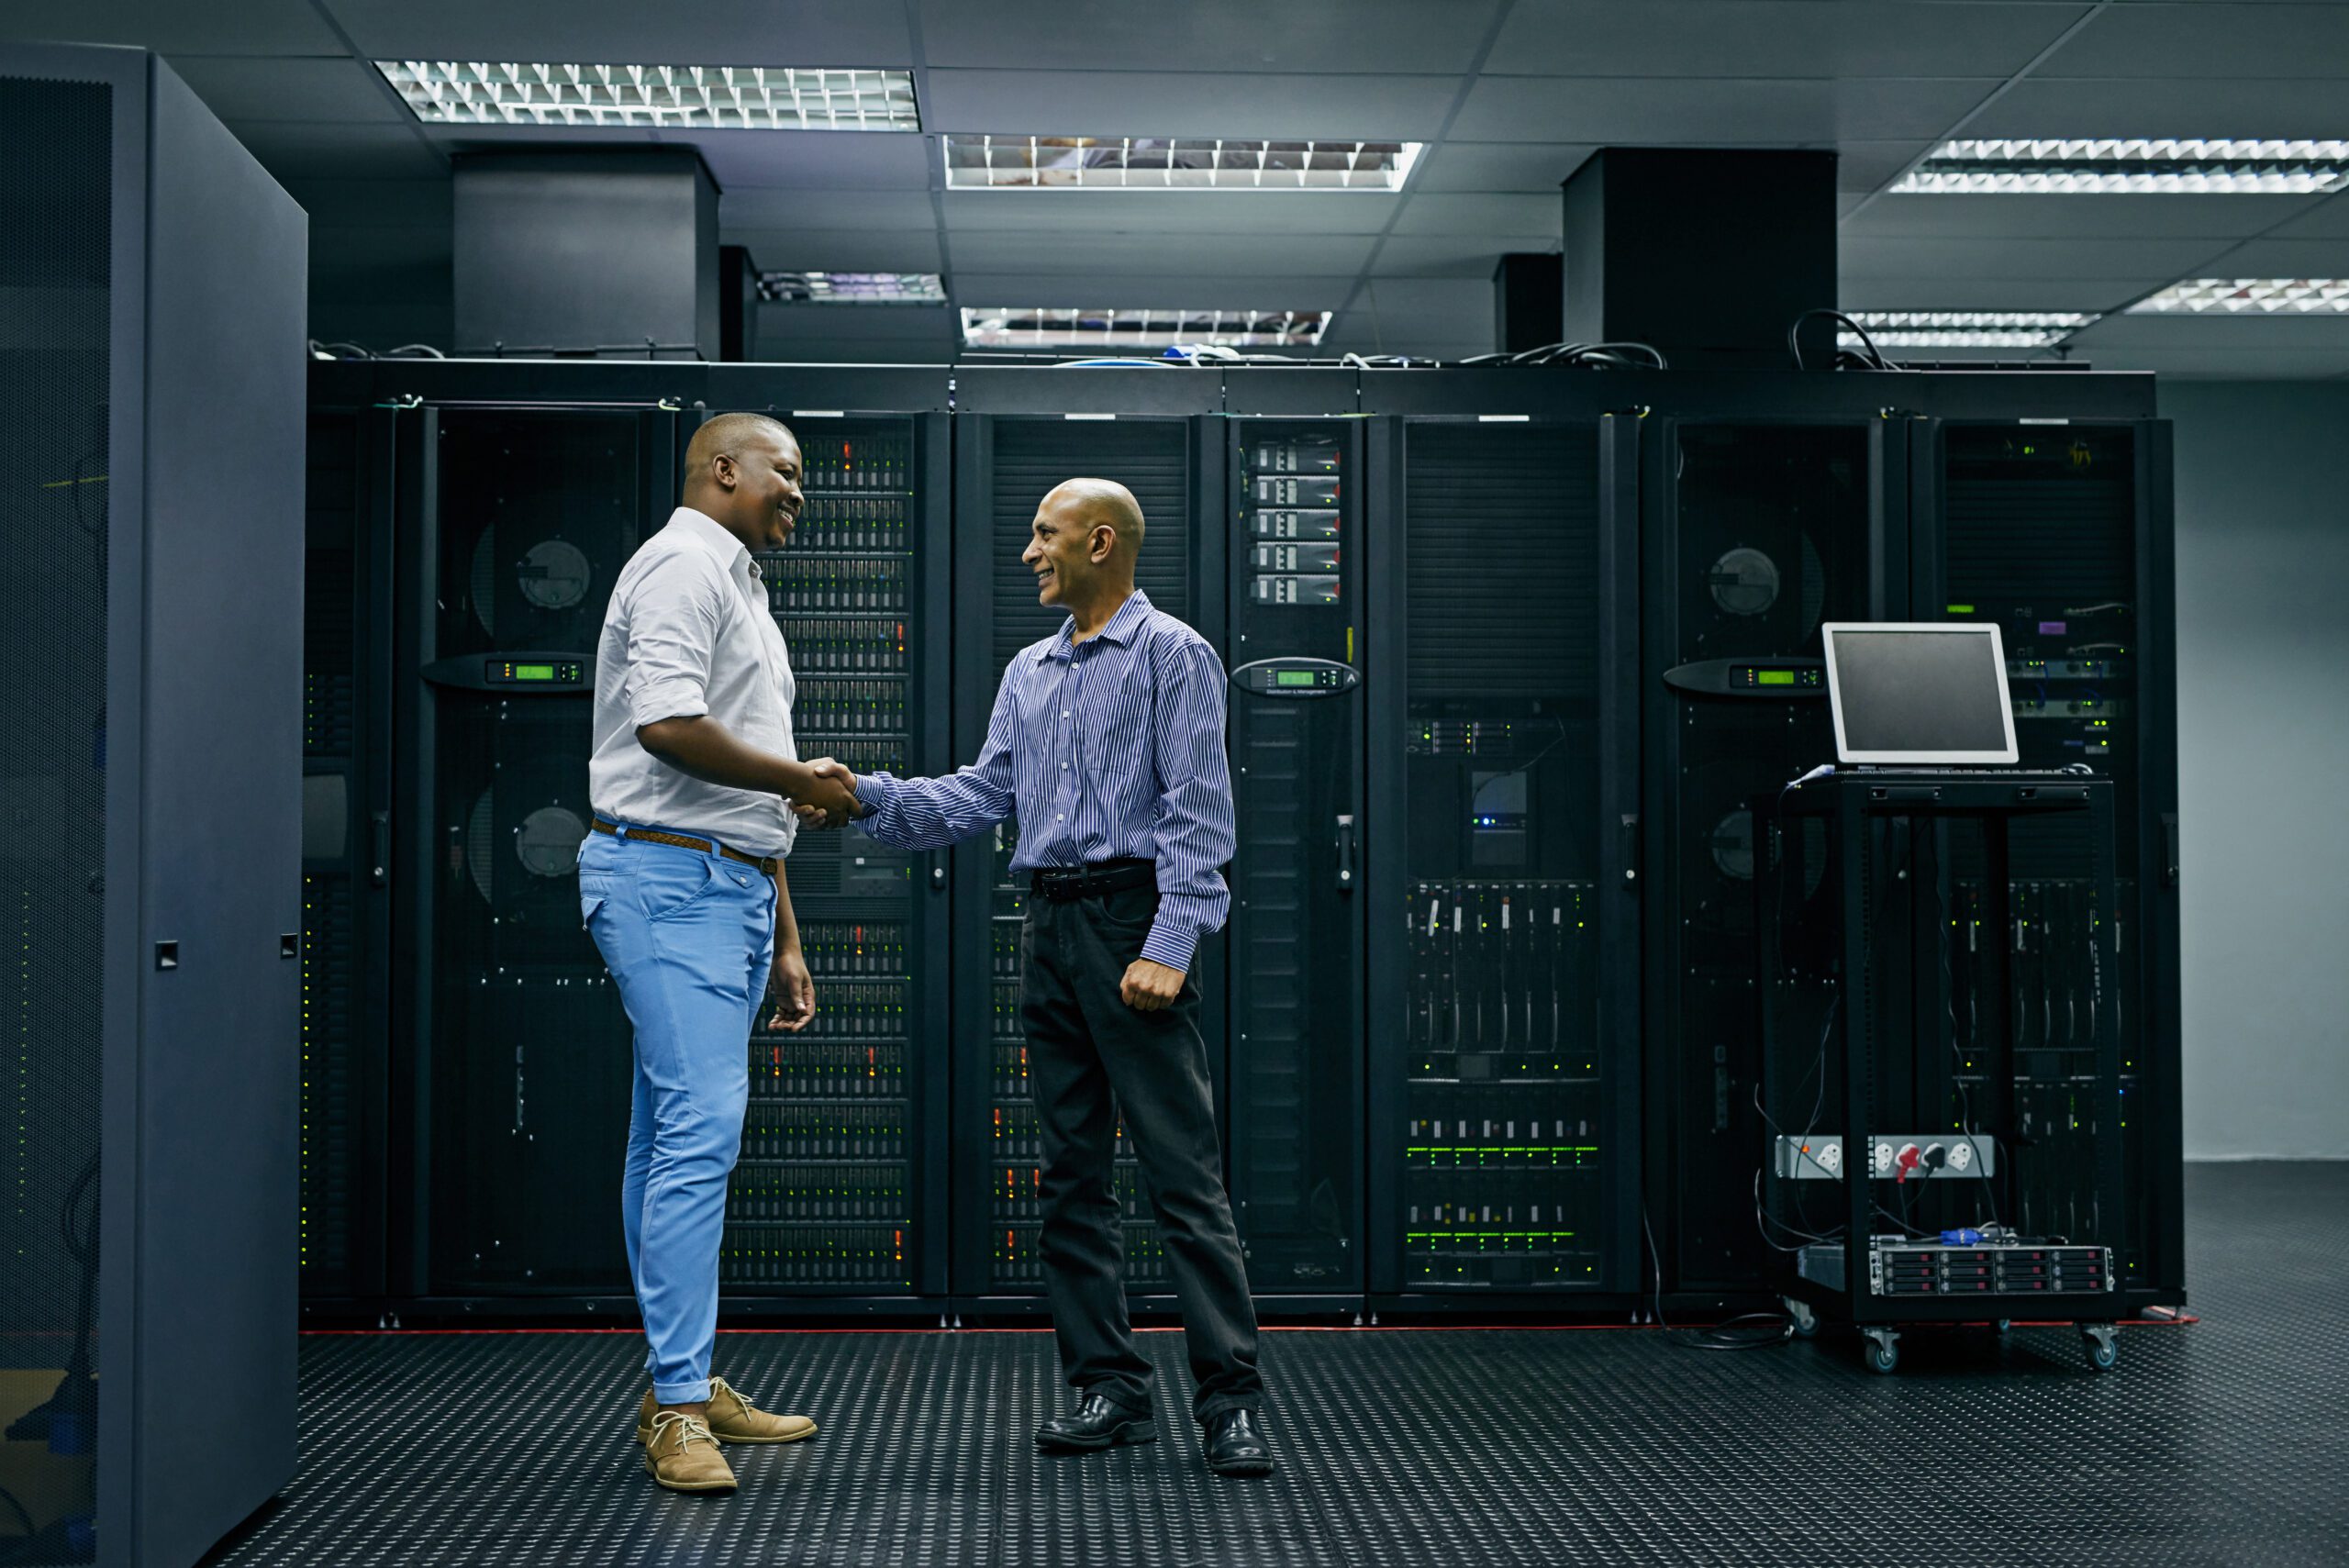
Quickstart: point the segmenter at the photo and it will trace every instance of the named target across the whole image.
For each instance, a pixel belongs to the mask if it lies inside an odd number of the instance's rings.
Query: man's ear
[[[732,457],[729,454],[721,452],[714,455],[711,461],[711,472],[717,483],[723,488],[730,491],[739,482],[739,472]]]
[[[1094,525],[1091,537],[1089,558],[1096,564],[1105,562],[1114,554],[1117,545],[1117,536],[1113,527],[1105,523]]]

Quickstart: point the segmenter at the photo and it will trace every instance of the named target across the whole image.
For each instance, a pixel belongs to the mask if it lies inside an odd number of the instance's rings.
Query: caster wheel
[[[2006,1336],[2009,1332],[2011,1326],[2011,1320],[2007,1318],[2000,1318],[1994,1321],[1992,1326],[1995,1333],[2002,1337]]]
[[[1870,1341],[1865,1348],[1865,1362],[1870,1371],[1881,1374],[1888,1374],[1895,1371],[1898,1362],[1898,1352],[1897,1347]]]
[[[1781,1297],[1784,1308],[1789,1319],[1792,1333],[1796,1338],[1807,1339],[1815,1338],[1820,1322],[1816,1313],[1808,1303],[1794,1299]]]
[[[2111,1370],[2118,1362],[2118,1346],[2109,1339],[2087,1338],[2085,1343],[2088,1361],[2091,1367],[2099,1372]]]

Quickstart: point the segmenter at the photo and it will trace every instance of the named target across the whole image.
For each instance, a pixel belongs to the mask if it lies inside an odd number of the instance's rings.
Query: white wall
[[[2349,1156],[2349,384],[2181,382],[2162,386],[2161,412],[2176,423],[2185,1150],[2188,1159]]]

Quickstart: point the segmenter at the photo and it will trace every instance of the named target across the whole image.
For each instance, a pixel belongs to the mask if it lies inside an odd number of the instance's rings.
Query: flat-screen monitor
[[[2012,764],[2019,758],[2002,642],[1998,624],[1911,623],[1828,623],[1822,627],[1829,690],[1840,762],[1890,764]]]

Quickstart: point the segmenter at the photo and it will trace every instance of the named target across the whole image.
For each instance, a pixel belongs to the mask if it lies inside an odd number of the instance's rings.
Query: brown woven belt
[[[782,865],[780,858],[754,856],[710,840],[650,829],[630,828],[624,834],[611,822],[595,818],[591,828],[596,832],[617,837],[623,842],[640,840],[684,848],[706,853],[715,852],[723,858],[755,867],[772,879]]]

